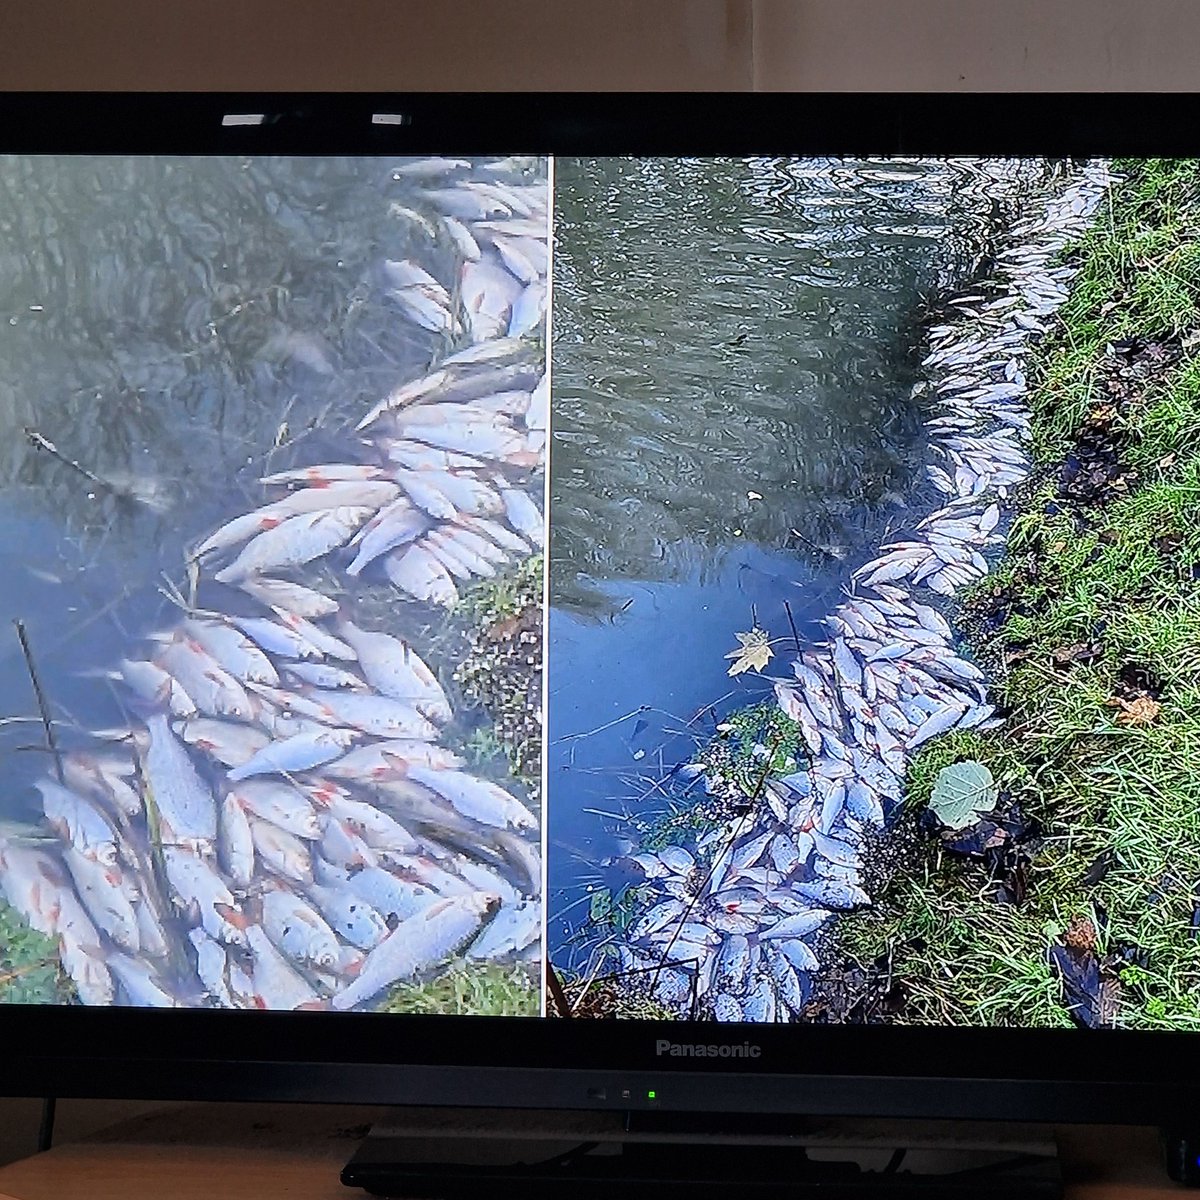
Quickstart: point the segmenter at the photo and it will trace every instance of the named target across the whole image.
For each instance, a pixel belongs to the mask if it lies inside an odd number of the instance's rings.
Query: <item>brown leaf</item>
[[[735,633],[740,645],[738,649],[725,655],[725,658],[735,660],[727,672],[729,676],[735,676],[750,669],[760,672],[765,668],[773,655],[769,642],[769,635],[762,629],[755,627],[748,631]]]
[[[1116,719],[1118,723],[1128,726],[1146,725],[1152,723],[1159,715],[1162,707],[1159,702],[1148,696],[1140,696],[1133,700],[1126,700],[1119,698],[1114,698],[1115,702],[1109,701],[1110,706],[1122,708]]]

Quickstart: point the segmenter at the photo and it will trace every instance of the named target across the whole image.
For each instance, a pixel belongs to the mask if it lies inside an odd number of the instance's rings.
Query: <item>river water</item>
[[[0,753],[6,773],[0,795],[0,823],[36,816],[30,780],[46,767],[37,712],[12,620],[24,621],[62,741],[78,744],[77,730],[120,726],[125,719],[115,691],[87,673],[111,665],[146,633],[178,616],[156,588],[164,575],[180,586],[186,549],[217,524],[262,502],[261,474],[347,452],[352,424],[388,388],[419,373],[430,360],[433,336],[401,320],[385,300],[379,274],[383,258],[417,257],[438,274],[450,273],[415,225],[388,212],[393,197],[413,204],[383,161],[367,159],[22,158],[0,159],[0,530]],[[23,435],[33,429],[69,458],[119,487],[118,494],[96,486]]]
[[[562,966],[579,965],[574,946],[592,889],[622,885],[620,867],[605,864],[630,844],[629,816],[644,818],[663,808],[665,792],[652,785],[692,756],[726,712],[770,695],[770,679],[750,673],[730,679],[725,656],[755,624],[770,633],[781,656],[795,649],[786,601],[801,644],[816,635],[815,622],[833,608],[854,567],[933,501],[923,476],[926,442],[919,403],[912,399],[927,301],[974,270],[994,203],[965,166],[944,163],[753,160],[567,160],[556,163],[548,686],[549,937]]]

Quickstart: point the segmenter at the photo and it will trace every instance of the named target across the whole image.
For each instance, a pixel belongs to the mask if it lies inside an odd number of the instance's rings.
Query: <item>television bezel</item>
[[[252,1100],[761,1112],[1149,1123],[1173,1120],[1198,1094],[1190,1079],[1200,1066],[1200,1035],[1174,1032],[870,1026],[762,1025],[407,1016],[0,1005],[0,1095]],[[309,155],[509,154],[600,155],[930,155],[1092,157],[1188,157],[1200,151],[1195,97],[1175,94],[534,94],[530,93],[322,94],[12,93],[0,96],[0,154]],[[660,1042],[754,1045],[756,1057],[674,1057],[655,1052]],[[225,114],[262,113],[261,125],[224,125]]]

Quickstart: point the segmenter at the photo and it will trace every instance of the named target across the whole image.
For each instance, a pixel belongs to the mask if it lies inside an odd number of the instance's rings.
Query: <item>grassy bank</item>
[[[60,967],[56,940],[32,929],[16,910],[0,901],[0,1004],[47,1003],[73,1003],[76,998],[74,987]]]
[[[995,701],[1009,714],[1002,728],[983,735],[952,735],[935,741],[913,763],[896,837],[910,837],[913,850],[874,907],[841,923],[842,950],[861,965],[888,961],[906,990],[902,1020],[1052,1026],[1082,1022],[1146,1028],[1200,1028],[1200,573],[1200,169],[1195,162],[1153,161],[1115,164],[1121,176],[1090,235],[1073,251],[1081,270],[1030,375],[1035,474],[1020,498],[1004,561],[967,601],[968,648],[988,667]],[[1001,845],[971,854],[953,850],[919,823],[939,768],[970,757],[987,763],[1001,788],[1001,809],[1011,823]]]
[[[500,1016],[538,1016],[540,1011],[540,991],[529,969],[521,965],[485,963],[457,966],[428,981],[393,986],[379,1011],[403,1014]]]

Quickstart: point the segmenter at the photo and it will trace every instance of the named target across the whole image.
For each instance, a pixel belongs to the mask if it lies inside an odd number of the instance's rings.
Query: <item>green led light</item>
[[[656,1099],[657,1094],[655,1090],[651,1090],[647,1092],[647,1097],[650,1101]]]

